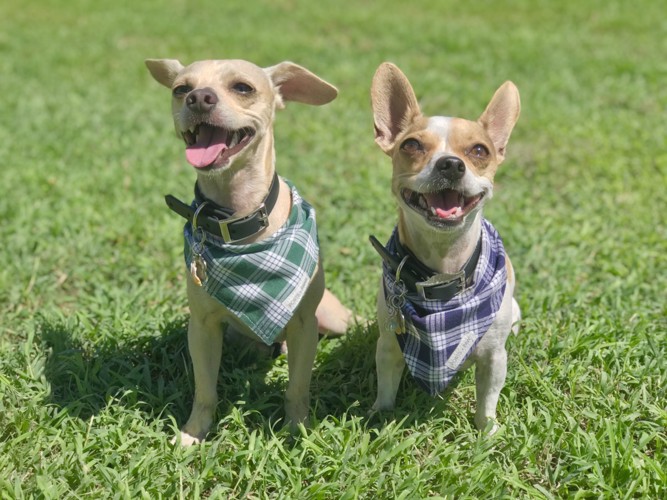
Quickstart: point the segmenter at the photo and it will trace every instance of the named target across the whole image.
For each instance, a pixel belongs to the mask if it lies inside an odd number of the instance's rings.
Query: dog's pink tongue
[[[425,195],[429,206],[434,208],[436,215],[441,218],[447,218],[456,214],[461,209],[460,194],[456,191],[447,189],[441,192],[435,193],[429,193]]]
[[[196,143],[186,147],[186,157],[188,162],[196,168],[203,168],[213,163],[227,147],[227,130],[202,124],[200,125]]]

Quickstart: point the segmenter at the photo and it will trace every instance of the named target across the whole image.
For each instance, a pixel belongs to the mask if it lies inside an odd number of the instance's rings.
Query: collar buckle
[[[254,218],[257,220],[258,224],[257,230],[252,234],[254,234],[268,227],[269,223],[268,220],[269,214],[264,202],[255,211],[248,215],[240,217],[226,219],[222,220],[218,219],[217,222],[219,226],[221,236],[224,242],[227,244],[236,242],[246,238],[251,235],[244,235],[239,238],[232,237],[229,228],[230,225],[240,222],[247,221]]]
[[[256,212],[259,221],[261,226],[260,229],[264,229],[268,227],[269,226],[269,222],[268,220],[269,214],[265,205],[265,203],[261,203]]]
[[[414,283],[418,295],[424,300],[440,300],[437,298],[427,297],[427,290],[436,287],[448,287],[453,285],[455,289],[454,296],[462,292],[466,289],[466,282],[467,282],[465,270],[461,269],[459,272],[452,274],[436,274],[429,278],[428,280]]]

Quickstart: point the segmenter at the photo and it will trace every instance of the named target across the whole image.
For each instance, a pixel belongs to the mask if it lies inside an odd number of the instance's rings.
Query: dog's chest
[[[422,388],[433,395],[443,391],[463,365],[495,319],[503,300],[507,279],[504,248],[498,234],[488,221],[484,221],[482,233],[482,247],[472,286],[445,302],[437,300],[427,300],[413,294],[407,294],[404,300],[396,301],[396,297],[401,293],[401,287],[396,284],[395,275],[385,263],[383,274],[385,299],[388,304],[400,304],[400,312],[405,322],[404,333],[395,334],[407,366],[413,377]],[[391,239],[386,249],[392,251]]]
[[[298,195],[296,189],[292,186],[292,209],[285,225],[269,238],[249,245],[236,245],[224,243],[221,238],[207,237],[202,254],[195,256],[192,248],[196,243],[191,224],[186,224],[184,228],[186,266],[189,270],[194,258],[202,258],[206,264],[206,279],[202,284],[207,293],[227,308],[240,321],[269,346],[274,342],[291,318],[299,305],[317,268],[319,257],[319,248],[314,209]]]

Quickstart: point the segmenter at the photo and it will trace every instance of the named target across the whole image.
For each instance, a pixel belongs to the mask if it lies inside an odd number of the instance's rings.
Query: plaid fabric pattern
[[[301,301],[318,264],[319,248],[314,208],[301,198],[294,186],[288,182],[291,190],[292,208],[286,223],[271,237],[255,243],[243,245],[227,244],[222,239],[207,233],[202,258],[206,261],[208,278],[203,285],[207,292],[232,312],[268,345],[272,344],[290,319]],[[194,242],[191,223],[184,226],[186,268],[189,269],[193,257],[192,246]]]
[[[503,299],[507,279],[504,247],[496,229],[483,218],[482,223],[482,249],[474,275],[474,282],[471,287],[446,302],[434,300],[425,300],[415,294],[408,293],[404,305],[401,310],[405,318],[406,332],[396,336],[409,371],[420,386],[433,396],[443,391],[493,322]],[[383,266],[384,289],[387,300],[400,292],[395,289],[395,275],[385,262]],[[395,242],[398,235],[396,229],[387,245],[387,250],[395,254]]]

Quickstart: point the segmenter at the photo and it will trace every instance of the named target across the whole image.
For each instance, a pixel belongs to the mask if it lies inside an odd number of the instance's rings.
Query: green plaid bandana
[[[301,198],[294,186],[289,182],[292,198],[292,207],[287,222],[269,238],[255,243],[245,245],[227,244],[222,239],[207,233],[202,256],[207,265],[207,278],[203,285],[207,292],[232,312],[268,345],[272,344],[290,319],[304,296],[318,263],[319,247],[314,208]],[[189,270],[193,256],[192,247],[195,242],[189,221],[184,228],[186,265]]]

